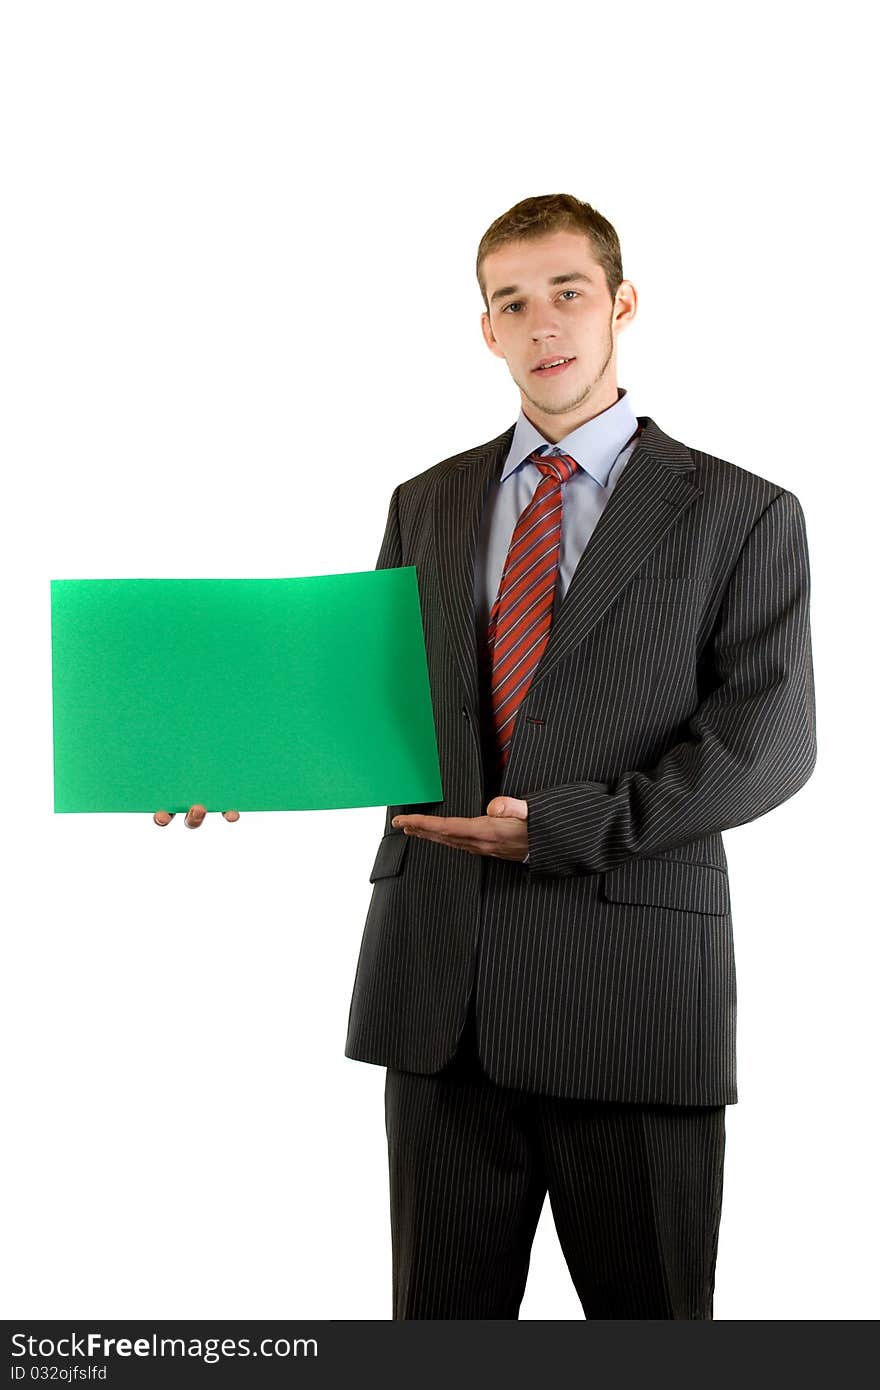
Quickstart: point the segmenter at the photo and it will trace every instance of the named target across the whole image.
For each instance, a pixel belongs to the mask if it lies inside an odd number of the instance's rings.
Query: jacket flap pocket
[[[726,871],[706,865],[656,858],[641,858],[631,860],[603,874],[603,895],[609,901],[653,905],[692,912],[722,915],[730,912],[729,880]]]
[[[401,870],[403,863],[404,855],[409,843],[409,838],[402,830],[390,832],[384,835],[380,844],[370,876],[370,882],[374,882],[378,879],[398,874]]]

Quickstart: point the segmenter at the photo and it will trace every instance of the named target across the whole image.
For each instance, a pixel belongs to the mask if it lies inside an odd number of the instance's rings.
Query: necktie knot
[[[572,477],[578,466],[576,460],[568,454],[545,456],[538,449],[529,456],[531,461],[535,462],[544,477],[553,477],[562,485]]]

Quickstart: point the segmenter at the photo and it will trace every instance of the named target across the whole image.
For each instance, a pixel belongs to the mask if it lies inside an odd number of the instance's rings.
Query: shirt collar
[[[525,415],[521,408],[514,430],[511,447],[500,478],[501,483],[526,463],[531,453],[543,447],[546,453],[565,453],[574,458],[578,465],[604,487],[615,461],[639,425],[625,388],[618,388],[618,400],[599,414],[573,430],[555,445],[551,444]]]

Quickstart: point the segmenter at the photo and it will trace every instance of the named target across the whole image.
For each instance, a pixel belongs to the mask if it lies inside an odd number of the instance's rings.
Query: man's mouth
[[[575,360],[574,357],[568,357],[560,356],[560,357],[549,359],[532,369],[536,373],[544,375],[553,375],[558,374],[565,370],[570,363]]]

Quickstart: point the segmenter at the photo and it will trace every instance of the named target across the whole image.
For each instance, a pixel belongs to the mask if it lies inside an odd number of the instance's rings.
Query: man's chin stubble
[[[557,415],[564,415],[574,410],[587,401],[595,386],[603,381],[614,351],[614,339],[609,326],[607,338],[605,359],[599,372],[593,380],[586,385],[581,393],[572,399],[555,405],[536,400],[522,384],[517,382],[521,392],[532,405],[548,416]]]
[[[587,400],[592,392],[595,383],[588,383],[580,394],[572,398],[555,404],[536,399],[521,383],[517,383],[522,393],[531,404],[548,416],[557,415],[565,415],[576,409]]]

